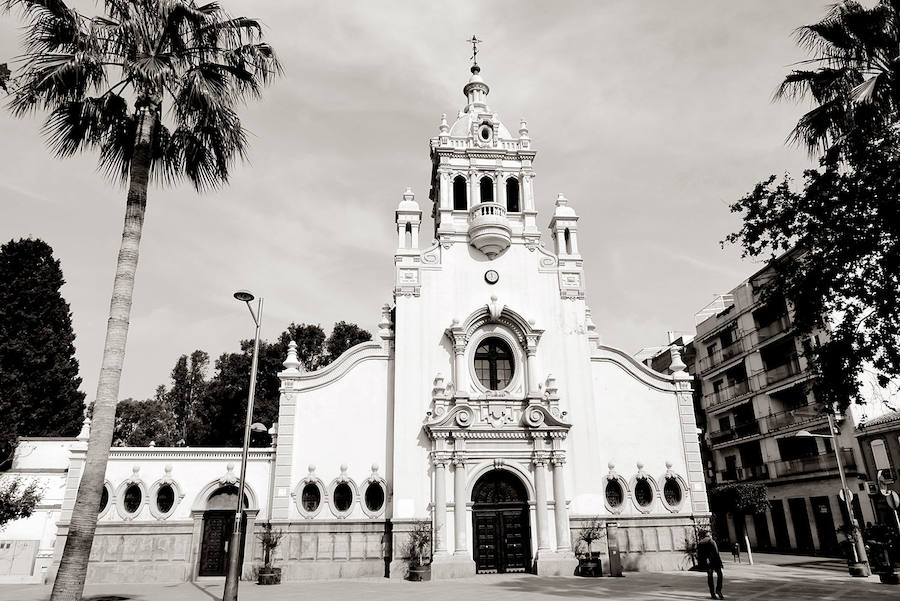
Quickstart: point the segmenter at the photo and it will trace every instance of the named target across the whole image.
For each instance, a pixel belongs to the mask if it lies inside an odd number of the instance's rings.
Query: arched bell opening
[[[526,486],[513,472],[501,469],[494,469],[481,476],[475,483],[472,494],[473,510],[473,546],[477,573],[507,573],[528,571],[532,564],[530,526],[530,516]]]

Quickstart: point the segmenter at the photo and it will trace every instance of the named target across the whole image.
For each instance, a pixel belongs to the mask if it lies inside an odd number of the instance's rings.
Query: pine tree
[[[30,238],[10,241],[0,247],[0,416],[0,450],[3,459],[8,457],[14,447],[17,436],[71,436],[79,432],[83,419],[85,394],[78,390],[81,383],[75,351],[70,308],[59,292],[64,282],[59,261],[53,257],[52,248],[42,240]]]

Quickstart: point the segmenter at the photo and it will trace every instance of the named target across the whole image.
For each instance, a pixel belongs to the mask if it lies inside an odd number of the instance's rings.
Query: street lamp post
[[[861,572],[856,574],[851,565],[850,574],[854,576],[866,577],[870,575],[870,570],[864,541],[853,513],[851,498],[852,492],[848,486],[836,435],[834,422],[831,412],[826,412],[829,434],[814,434],[806,430],[801,430],[794,435],[798,437],[814,437],[830,439],[836,456],[838,470],[840,475],[842,490],[841,495],[845,504],[851,532],[854,544],[853,548],[857,563],[863,564]]]
[[[243,504],[251,427],[256,383],[261,320],[263,305],[263,299],[259,298],[256,313],[250,304],[254,299],[254,295],[247,290],[240,290],[234,293],[234,298],[246,304],[254,321],[256,328],[251,370],[250,383],[244,433],[240,475],[234,526],[229,546],[228,561],[228,566],[223,597],[223,601],[237,601],[238,586],[241,568],[241,550],[243,543],[242,528]]]

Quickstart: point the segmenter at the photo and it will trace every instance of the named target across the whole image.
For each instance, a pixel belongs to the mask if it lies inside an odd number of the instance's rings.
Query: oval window
[[[107,507],[109,502],[109,489],[104,485],[101,495],[100,507],[98,513],[102,513]]]
[[[139,509],[142,501],[143,494],[141,488],[136,484],[130,484],[125,491],[123,501],[124,510],[129,514],[136,513]]]
[[[348,510],[352,503],[353,497],[353,493],[350,487],[347,483],[340,483],[334,488],[333,497],[334,505],[337,510],[343,512]]]
[[[490,390],[501,390],[509,386],[514,373],[514,367],[513,354],[508,344],[499,338],[489,338],[480,344],[476,350],[474,358],[474,365],[477,376],[482,385]]]
[[[482,140],[486,141],[490,139],[491,135],[491,129],[489,125],[483,125],[480,130],[480,135]]]
[[[647,480],[638,480],[635,486],[635,499],[638,505],[642,507],[647,507],[652,503],[653,497],[652,488]]]
[[[669,478],[664,485],[664,495],[666,503],[670,506],[677,506],[681,503],[682,497],[682,490],[680,484],[673,478]]]
[[[618,480],[609,480],[606,486],[606,500],[610,507],[617,508],[622,505],[624,495],[622,487]]]
[[[312,512],[317,510],[321,501],[321,494],[318,486],[314,483],[309,483],[304,486],[301,495],[301,503],[304,510],[308,512]]]
[[[175,493],[173,487],[169,484],[164,484],[158,489],[156,497],[156,504],[158,511],[164,514],[169,512],[173,507],[175,499]]]
[[[366,488],[365,497],[365,501],[367,509],[372,512],[380,511],[383,506],[385,497],[383,489],[379,483],[376,482],[371,484]]]

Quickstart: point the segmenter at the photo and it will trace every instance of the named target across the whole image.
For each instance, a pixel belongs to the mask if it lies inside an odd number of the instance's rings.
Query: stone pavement
[[[473,601],[485,599],[492,601],[565,601],[602,599],[643,600],[700,600],[708,598],[705,572],[630,573],[622,578],[540,577],[529,575],[488,575],[450,581],[415,583],[396,580],[368,579],[318,581],[263,587],[247,582],[241,582],[240,601],[293,601],[297,600],[350,601],[398,601],[426,599],[430,601]],[[725,563],[725,594],[727,599],[831,601],[841,599],[849,601],[891,599],[900,601],[900,586],[881,585],[876,577],[866,579],[850,578],[841,562],[824,558],[771,555],[754,555],[756,565]],[[212,601],[221,599],[222,587],[221,580],[173,585],[140,584],[89,586],[85,592],[85,601]],[[0,601],[43,601],[49,597],[49,587],[32,585],[2,585],[0,589]]]

